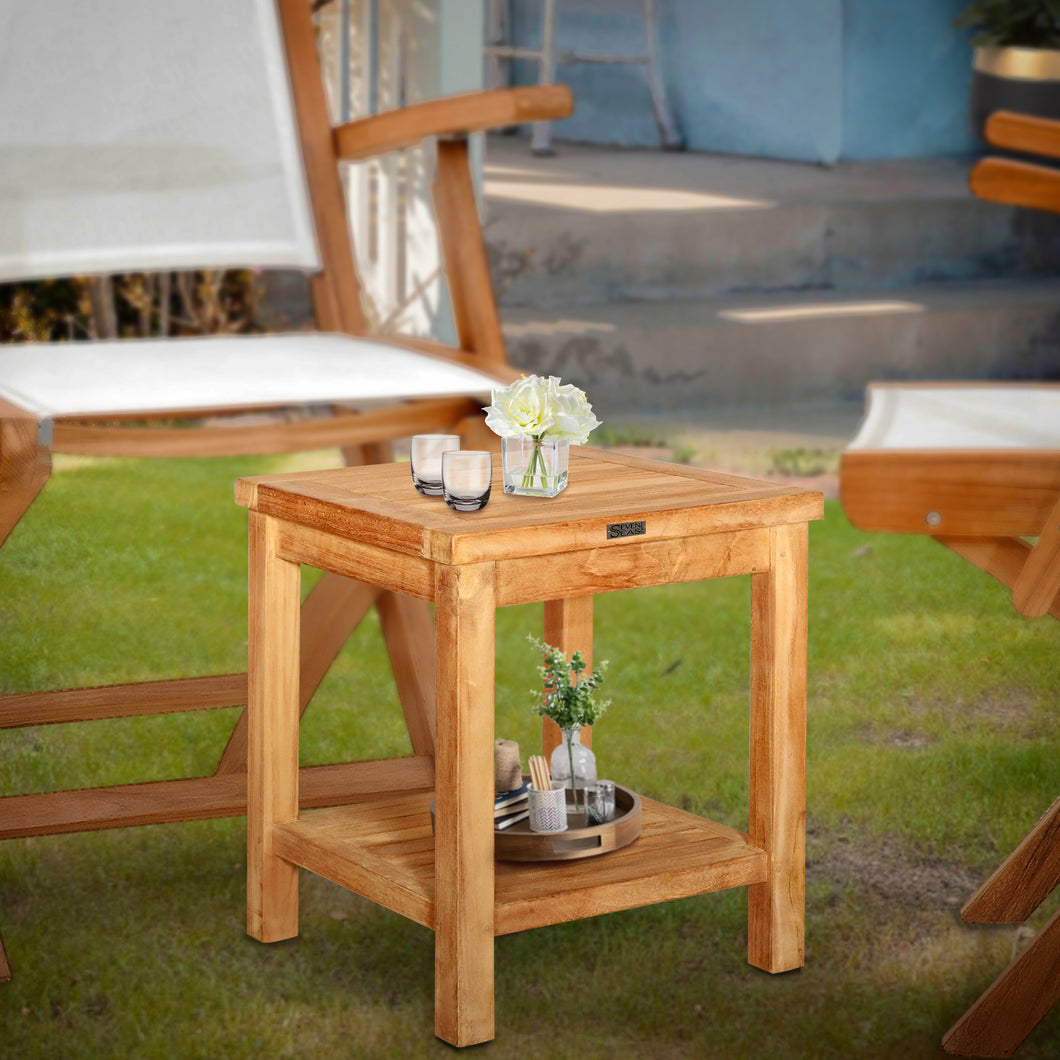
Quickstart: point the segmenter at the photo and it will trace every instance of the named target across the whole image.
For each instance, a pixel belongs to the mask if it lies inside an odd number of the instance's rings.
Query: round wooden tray
[[[635,792],[615,784],[616,815],[614,820],[595,826],[585,826],[585,811],[574,812],[571,807],[574,792],[567,790],[568,810],[568,828],[565,832],[539,833],[530,830],[529,821],[525,819],[503,830],[495,830],[495,858],[499,860],[522,861],[540,861],[567,860],[595,856],[613,851],[628,845],[638,838],[641,832],[641,801]]]

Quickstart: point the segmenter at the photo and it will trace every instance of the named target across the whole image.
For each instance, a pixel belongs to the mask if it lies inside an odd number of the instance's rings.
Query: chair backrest
[[[320,268],[320,261],[276,0],[0,0],[0,281],[83,274],[172,269],[258,266]]]

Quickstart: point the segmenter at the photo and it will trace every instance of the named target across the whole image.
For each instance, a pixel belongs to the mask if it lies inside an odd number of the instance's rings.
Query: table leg
[[[493,564],[440,567],[436,587],[437,725],[435,849],[435,1007],[437,1036],[457,1047],[489,1041],[494,1035],[494,850],[493,845],[494,729],[495,577]]]
[[[750,841],[768,853],[768,880],[748,888],[748,961],[772,973],[799,968],[804,960],[805,855],[805,789],[807,529],[805,524],[771,528],[771,569],[752,576],[750,822]]]
[[[278,522],[251,511],[249,529],[250,547],[248,709],[248,827],[247,933],[265,943],[295,936],[298,929],[298,867],[272,854],[270,832],[272,826],[298,818],[300,565],[280,558],[277,552]]]
[[[11,973],[2,938],[0,936],[0,982],[11,980]]]
[[[545,643],[558,648],[569,657],[576,651],[581,651],[588,666],[592,668],[593,648],[593,607],[594,597],[589,596],[551,600],[544,602],[543,639]],[[562,741],[561,730],[550,718],[542,718],[542,754],[548,762],[553,751]],[[579,735],[580,742],[591,747],[592,727],[584,727]]]

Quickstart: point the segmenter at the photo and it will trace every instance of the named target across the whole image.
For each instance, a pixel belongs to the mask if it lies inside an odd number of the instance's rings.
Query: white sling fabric
[[[277,14],[272,0],[0,0],[0,281],[83,274],[202,267],[277,266],[319,268]]]
[[[877,385],[869,387],[866,416],[857,436],[850,444],[849,449],[1060,449],[1060,385],[1032,385],[1014,384],[950,386],[941,385]]]
[[[474,396],[488,404],[491,387],[499,384],[492,376],[452,362],[367,339],[327,334],[288,334],[83,343],[0,345],[0,397],[46,420],[57,417],[128,412],[164,413],[190,410],[346,402],[362,408],[376,402],[435,396]]]

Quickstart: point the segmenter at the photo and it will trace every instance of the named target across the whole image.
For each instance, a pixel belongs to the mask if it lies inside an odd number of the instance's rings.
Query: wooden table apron
[[[580,524],[527,520],[526,512],[555,516],[554,501],[522,503],[510,535],[503,525],[471,542],[460,537],[404,539],[401,513],[379,533],[388,506],[359,519],[374,503],[360,495],[353,511],[330,484],[379,479],[377,467],[275,477],[240,482],[250,514],[248,932],[265,942],[297,935],[299,864],[435,929],[436,1034],[459,1046],[493,1037],[493,940],[496,934],[738,885],[749,886],[748,961],[773,973],[803,964],[807,520],[821,514],[820,494],[692,470],[690,486],[730,488],[742,512],[719,503],[706,525],[674,498],[639,516],[662,536],[600,541],[605,517],[582,548]],[[543,903],[539,894],[502,903],[496,883],[514,868],[493,862],[493,804],[495,608],[545,600],[545,628],[591,638],[594,593],[741,574],[751,575],[750,799],[748,836],[645,799],[646,830],[657,813],[676,834],[691,827],[699,861],[662,865],[635,878],[618,872],[622,852],[566,866],[584,877],[569,893]],[[435,603],[437,695],[433,793],[436,803],[433,882],[417,887],[370,850],[349,861],[334,853],[358,806],[316,811],[313,837],[302,833],[298,815],[298,698],[300,563]],[[397,807],[426,808],[405,758],[391,761]],[[618,476],[647,472],[683,479],[671,466],[626,459],[606,468]],[[490,514],[454,517],[457,531]],[[711,828],[709,835],[695,833],[692,821]],[[586,467],[608,462],[596,453]],[[607,861],[618,875],[608,881]]]

